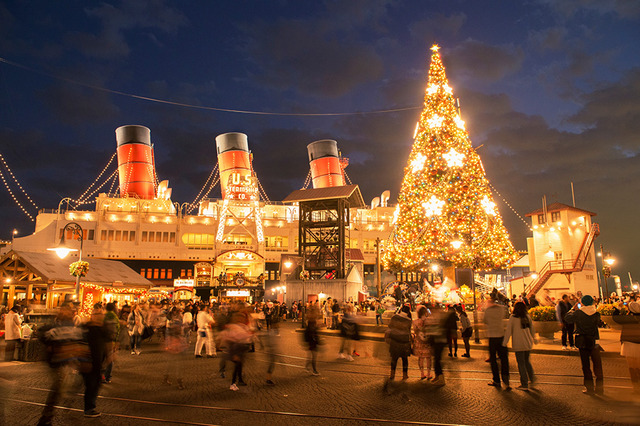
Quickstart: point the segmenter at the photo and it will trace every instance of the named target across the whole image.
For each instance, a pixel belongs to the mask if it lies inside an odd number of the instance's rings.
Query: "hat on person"
[[[587,306],[593,305],[594,301],[593,297],[589,295],[586,295],[582,297],[581,301],[582,305]]]
[[[640,314],[640,303],[636,302],[638,301],[633,301],[628,304],[628,308],[631,313],[636,314]]]

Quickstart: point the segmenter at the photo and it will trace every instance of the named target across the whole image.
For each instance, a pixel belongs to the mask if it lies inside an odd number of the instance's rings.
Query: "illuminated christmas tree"
[[[452,89],[448,84],[438,47],[434,45],[429,72],[429,80],[425,95],[424,108],[416,128],[412,150],[405,170],[394,218],[394,228],[387,243],[384,258],[385,267],[395,270],[420,271],[432,262],[459,267],[471,267],[475,269],[488,269],[504,267],[515,261],[516,254],[493,198],[480,157],[473,147],[458,111]]]

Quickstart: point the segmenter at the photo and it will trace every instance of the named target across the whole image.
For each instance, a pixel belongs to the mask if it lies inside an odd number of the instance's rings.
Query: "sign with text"
[[[247,290],[227,290],[226,292],[226,296],[229,297],[248,297],[250,296],[250,292]]]
[[[194,287],[194,279],[174,279],[174,287]]]

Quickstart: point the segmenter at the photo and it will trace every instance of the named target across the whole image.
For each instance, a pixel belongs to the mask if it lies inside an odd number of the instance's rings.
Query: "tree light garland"
[[[490,186],[480,158],[472,146],[457,107],[452,88],[448,84],[437,44],[431,48],[433,52],[429,69],[429,78],[424,100],[424,106],[415,134],[413,145],[398,198],[398,204],[394,219],[394,228],[387,243],[383,259],[385,267],[397,270],[413,271],[424,270],[434,261],[443,264],[480,269],[501,268],[515,261],[517,256],[492,197]]]

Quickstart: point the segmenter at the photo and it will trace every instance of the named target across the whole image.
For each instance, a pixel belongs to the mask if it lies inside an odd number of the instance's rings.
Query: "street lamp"
[[[605,287],[605,301],[608,301],[610,296],[608,290],[608,278],[611,274],[611,267],[615,262],[615,258],[611,257],[610,253],[605,253],[603,249],[602,243],[600,246],[600,250],[602,258],[603,264],[602,270]]]
[[[46,250],[54,251],[62,259],[66,257],[71,251],[79,251],[78,257],[78,261],[82,261],[83,237],[83,230],[81,226],[74,222],[68,222],[62,230],[62,236],[60,242],[56,247],[49,248]],[[68,230],[72,231],[72,238],[76,236],[80,243],[80,248],[78,249],[70,247],[66,244],[66,231]],[[74,297],[77,301],[79,297],[80,283],[80,273],[76,277],[75,293]]]

